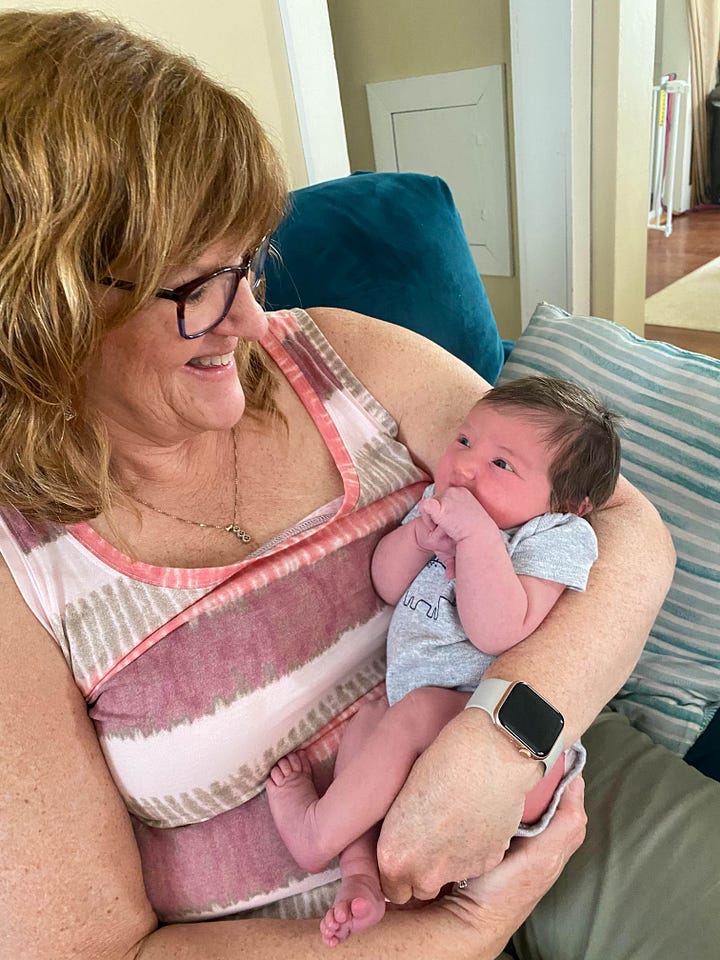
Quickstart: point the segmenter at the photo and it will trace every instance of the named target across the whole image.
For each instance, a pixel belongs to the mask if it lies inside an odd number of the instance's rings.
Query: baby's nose
[[[476,472],[476,465],[468,459],[466,458],[457,464],[455,472],[457,477],[461,480],[466,482],[475,478]]]

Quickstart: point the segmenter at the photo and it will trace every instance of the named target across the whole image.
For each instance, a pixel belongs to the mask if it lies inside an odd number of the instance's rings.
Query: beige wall
[[[270,133],[285,159],[292,186],[303,186],[306,182],[305,167],[277,0],[244,0],[234,3],[223,0],[70,0],[41,0],[31,3],[20,0],[0,0],[0,9],[72,10],[81,9],[100,12],[117,18],[133,29],[160,39],[176,49],[195,58],[206,70],[222,83],[243,95],[254,108]]]
[[[506,64],[509,85],[510,42],[507,0],[343,0],[328,0],[351,170],[375,169],[365,87],[368,83],[484,66],[500,63]],[[483,277],[501,334],[514,339],[520,333],[520,295],[518,277]],[[512,157],[512,119],[507,117]],[[511,197],[515,193],[511,167]]]

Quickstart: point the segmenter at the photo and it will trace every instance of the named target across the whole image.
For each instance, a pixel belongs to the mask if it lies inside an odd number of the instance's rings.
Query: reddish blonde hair
[[[193,62],[132,33],[115,21],[79,13],[41,13],[18,11],[0,15],[0,503],[12,505],[31,518],[69,523],[95,516],[108,507],[114,491],[109,469],[109,446],[102,423],[83,403],[83,376],[110,324],[118,324],[150,300],[167,268],[190,262],[211,245],[224,239],[251,247],[282,220],[287,194],[284,172],[276,152],[251,110],[241,99],[208,78]],[[257,346],[245,344],[238,351],[238,365],[250,412],[274,411],[272,380]],[[113,272],[116,265],[134,269],[138,288],[125,299],[122,313],[102,321],[93,301],[93,281]]]

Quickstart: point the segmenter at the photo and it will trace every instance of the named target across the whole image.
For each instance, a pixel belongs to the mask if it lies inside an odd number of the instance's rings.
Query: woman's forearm
[[[652,505],[632,486],[622,480],[611,504],[592,519],[599,541],[599,558],[591,572],[586,593],[566,592],[536,631],[524,641],[501,655],[488,670],[487,675],[528,681],[560,709],[566,720],[566,742],[573,742],[590,724],[602,708],[615,694],[632,671],[671,582],[674,565],[674,552],[669,534]]]
[[[217,960],[240,960],[250,956],[255,960],[274,960],[291,957],[295,960],[314,960],[326,950],[321,941],[318,920],[234,920],[206,923],[170,925],[159,929],[139,945],[131,960],[207,960],[211,957]],[[414,910],[389,911],[380,925],[351,938],[341,945],[344,960],[373,960],[388,956],[418,960],[493,960],[498,954],[497,944],[504,945],[520,923],[520,917],[512,929],[500,929],[505,923],[485,923],[480,927],[436,904]]]

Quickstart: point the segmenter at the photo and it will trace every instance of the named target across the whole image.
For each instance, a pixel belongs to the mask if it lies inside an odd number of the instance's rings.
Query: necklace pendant
[[[251,537],[241,528],[234,522],[223,528],[228,532],[234,534],[238,540],[244,543],[248,543],[251,542]]]

